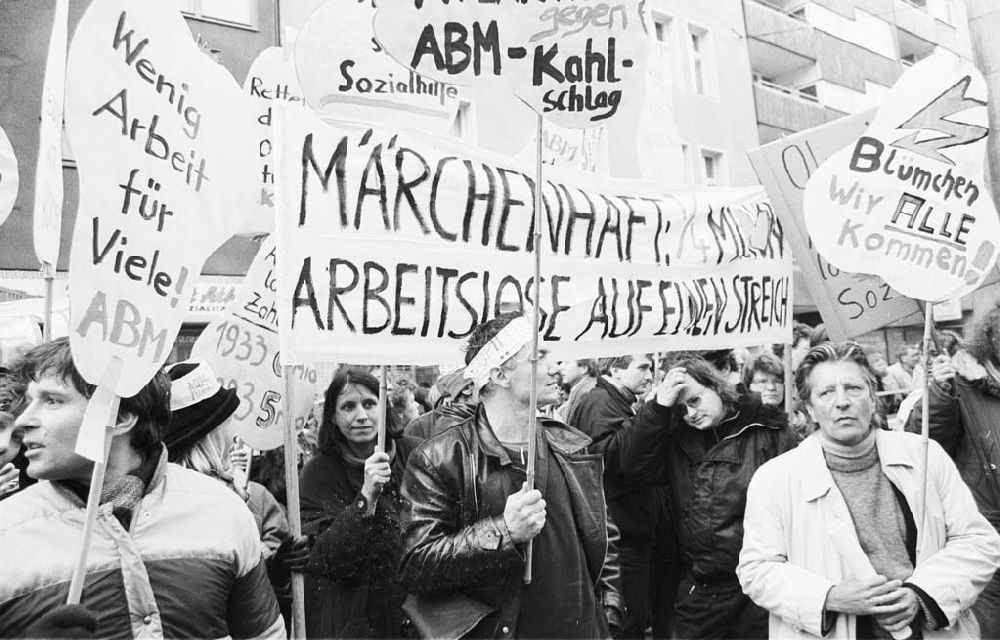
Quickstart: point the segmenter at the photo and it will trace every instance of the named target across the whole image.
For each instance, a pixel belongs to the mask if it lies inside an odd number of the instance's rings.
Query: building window
[[[725,183],[725,179],[724,174],[725,170],[724,163],[724,155],[722,152],[703,149],[701,151],[703,177],[703,184],[710,186],[718,186]]]
[[[683,174],[683,183],[688,184],[692,183],[691,157],[690,144],[682,142],[681,145],[682,158],[683,168],[682,166]]]
[[[689,25],[689,38],[690,54],[692,70],[692,87],[696,93],[706,95],[715,95],[715,79],[712,61],[711,40],[709,31],[700,27]]]
[[[253,29],[258,29],[257,0],[173,0],[184,14],[195,18],[220,22]]]

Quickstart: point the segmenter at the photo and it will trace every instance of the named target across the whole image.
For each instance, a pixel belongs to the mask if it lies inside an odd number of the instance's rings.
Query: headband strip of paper
[[[492,339],[485,345],[481,349],[465,369],[464,378],[473,380],[475,387],[479,389],[489,382],[490,371],[502,365],[532,340],[532,327],[530,322],[526,317],[522,316],[515,319],[508,324]]]
[[[203,361],[199,361],[197,366],[186,375],[172,382],[171,387],[171,411],[176,411],[191,406],[211,397],[220,390],[221,386],[219,380],[208,366]]]

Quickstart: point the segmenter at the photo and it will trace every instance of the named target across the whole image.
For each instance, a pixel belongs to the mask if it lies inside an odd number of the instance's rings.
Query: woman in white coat
[[[796,372],[796,386],[819,430],[795,449],[766,463],[755,474],[748,489],[744,538],[737,574],[746,595],[770,613],[770,639],[823,636],[840,639],[904,637],[927,638],[979,638],[978,627],[969,609],[1000,564],[1000,537],[982,515],[948,455],[932,440],[929,448],[926,507],[919,502],[923,446],[918,435],[878,430],[871,422],[876,410],[875,375],[861,346],[851,343],[814,346]]]

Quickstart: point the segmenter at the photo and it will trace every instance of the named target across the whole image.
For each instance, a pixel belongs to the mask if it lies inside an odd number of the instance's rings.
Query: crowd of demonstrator
[[[241,401],[202,361],[170,364],[133,397],[122,399],[113,427],[96,524],[90,540],[80,605],[65,605],[82,537],[93,464],[74,451],[93,386],[80,377],[66,338],[36,346],[0,369],[0,637],[283,638],[289,631],[292,575],[303,574],[308,638],[802,638],[1000,637],[1000,338],[1000,304],[965,336],[937,333],[931,355],[907,344],[887,359],[856,344],[829,342],[823,329],[797,325],[790,354],[778,348],[648,354],[559,362],[532,350],[530,321],[518,314],[504,314],[476,328],[468,338],[464,369],[441,375],[429,389],[391,374],[386,403],[379,404],[380,382],[369,368],[338,368],[299,441],[299,496],[303,535],[293,536],[285,512],[284,450],[250,453],[229,424]],[[930,404],[931,446],[921,444],[919,401],[926,388]],[[387,439],[377,441],[382,419]]]

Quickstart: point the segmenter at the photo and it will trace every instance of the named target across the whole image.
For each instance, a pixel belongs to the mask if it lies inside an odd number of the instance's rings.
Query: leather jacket
[[[490,428],[481,404],[476,413],[420,445],[409,458],[401,491],[410,508],[403,513],[404,547],[399,574],[406,590],[418,596],[441,596],[450,593],[473,598],[491,612],[471,622],[466,637],[515,637],[523,583],[524,556],[523,545],[513,543],[502,518],[507,498],[521,488],[508,481],[511,475],[499,472],[512,462]],[[600,455],[586,453],[591,440],[582,433],[558,421],[539,418],[539,458],[553,454],[564,475],[572,498],[572,510],[598,603],[621,610],[617,548],[618,531],[608,517],[602,484],[603,463]]]

